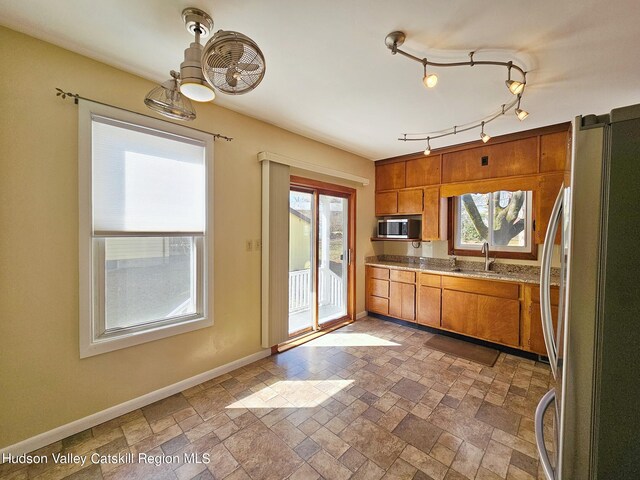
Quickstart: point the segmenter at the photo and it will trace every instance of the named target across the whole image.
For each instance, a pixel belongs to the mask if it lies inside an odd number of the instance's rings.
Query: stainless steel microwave
[[[421,224],[420,220],[414,219],[401,218],[395,219],[383,219],[378,221],[378,226],[377,237],[382,238],[417,239],[421,237]]]

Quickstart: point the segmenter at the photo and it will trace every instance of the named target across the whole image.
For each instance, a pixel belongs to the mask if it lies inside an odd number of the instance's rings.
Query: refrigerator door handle
[[[550,284],[551,260],[554,242],[558,228],[562,213],[562,208],[564,193],[564,183],[560,189],[559,193],[554,204],[547,229],[542,254],[540,288],[540,303],[543,335],[553,376],[557,379],[557,349],[554,338],[550,299]]]
[[[544,441],[544,415],[549,406],[553,404],[555,399],[555,391],[553,388],[543,396],[536,409],[534,422],[535,426],[535,435],[537,448],[545,476],[547,480],[555,480],[555,474]]]

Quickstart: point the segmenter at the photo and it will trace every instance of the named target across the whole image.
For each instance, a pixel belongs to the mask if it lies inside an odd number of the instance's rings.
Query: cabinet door
[[[441,155],[430,155],[406,161],[406,187],[421,187],[429,185],[436,185],[440,183],[440,171]]]
[[[396,282],[390,282],[389,291],[389,315],[398,318],[402,318],[402,283]]]
[[[440,327],[441,303],[441,289],[427,286],[420,286],[419,290],[417,312],[417,322],[424,325]]]
[[[461,182],[473,180],[510,176],[535,174],[538,170],[538,141],[537,136],[523,139],[483,146],[445,154],[442,159],[442,183]]]
[[[375,200],[375,210],[377,216],[384,215],[390,215],[398,213],[398,192],[386,192],[384,193],[376,193]]]
[[[411,321],[415,321],[416,315],[416,286],[413,284],[402,284],[402,318]]]
[[[398,318],[411,321],[415,321],[415,285],[397,282],[390,282],[389,297],[389,315]]]
[[[564,171],[567,157],[567,145],[570,139],[568,132],[557,132],[540,136],[541,151],[540,160],[540,173],[555,172]]]
[[[397,209],[398,213],[415,214],[421,214],[423,211],[423,189],[413,189],[411,190],[403,190],[398,192],[397,203]]]
[[[424,188],[423,201],[422,228],[422,240],[426,241],[433,240],[438,240],[441,238],[440,225],[440,187],[429,187]]]
[[[405,162],[397,162],[388,164],[378,165],[375,167],[376,179],[376,191],[381,191],[405,188]]]
[[[519,300],[508,299],[482,295],[478,295],[478,302],[477,336],[487,340],[514,346],[519,346],[519,330],[520,304]]]
[[[540,185],[537,192],[535,193],[536,197],[534,201],[536,211],[535,214],[535,241],[538,245],[544,243],[545,237],[554,203],[564,179],[564,173],[545,175],[540,177]],[[560,241],[560,231],[554,240],[557,245]]]
[[[539,354],[547,356],[547,352],[542,329],[541,309],[540,304],[536,302],[532,302],[530,308],[530,319],[528,344],[523,345],[526,349]],[[554,332],[557,331],[558,306],[553,306],[551,307],[554,330]]]
[[[476,294],[449,290],[444,289],[442,292],[442,327],[467,335],[476,336],[477,332],[477,323],[478,295]]]

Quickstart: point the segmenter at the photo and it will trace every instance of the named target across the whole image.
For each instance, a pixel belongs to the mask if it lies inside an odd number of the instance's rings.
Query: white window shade
[[[205,230],[205,144],[201,141],[156,130],[133,125],[104,117],[92,115],[92,180],[93,233],[97,235],[135,235],[157,233],[180,233],[203,234]]]

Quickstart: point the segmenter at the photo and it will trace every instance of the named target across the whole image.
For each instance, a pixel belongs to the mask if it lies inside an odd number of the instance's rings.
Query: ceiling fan
[[[196,38],[184,52],[184,60],[180,66],[180,73],[171,84],[165,83],[150,92],[144,102],[149,106],[153,103],[157,112],[166,116],[183,120],[191,120],[195,118],[195,112],[189,103],[185,104],[183,97],[200,102],[213,101],[216,90],[226,94],[237,95],[246,93],[254,89],[264,78],[266,65],[263,53],[254,41],[242,33],[232,31],[218,30],[203,47],[199,40],[208,36],[213,28],[213,19],[205,11],[191,7],[183,10],[182,17],[188,31]],[[176,107],[166,98],[172,99],[180,104],[180,110],[185,110],[185,114],[176,116]],[[163,102],[154,101],[150,98],[154,92],[163,95]],[[167,107],[157,107],[161,103]],[[174,88],[177,81],[178,89]]]

